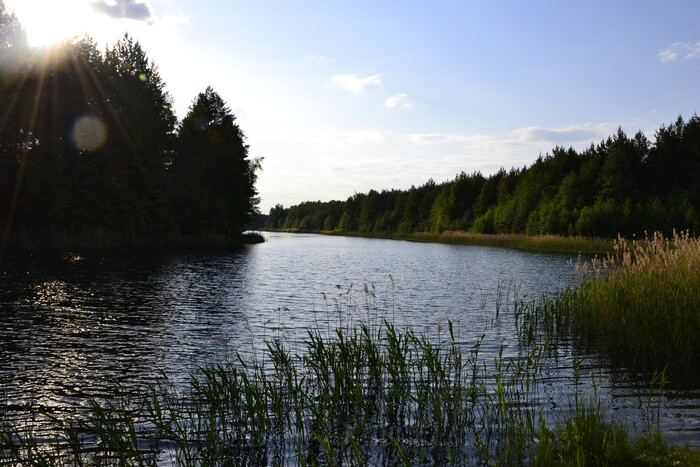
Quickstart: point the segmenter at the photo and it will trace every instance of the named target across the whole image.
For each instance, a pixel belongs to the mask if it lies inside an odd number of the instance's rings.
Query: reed
[[[614,254],[602,260],[595,259],[579,266],[584,279],[580,286],[565,292],[557,302],[559,320],[566,319],[575,333],[593,339],[608,350],[608,354],[636,367],[662,370],[667,364],[672,371],[688,372],[695,371],[695,366],[700,358],[700,239],[681,232],[668,239],[657,233],[640,240],[616,240]]]
[[[504,234],[484,234],[461,231],[399,233],[352,233],[337,231],[322,231],[318,233],[329,235],[336,235],[403,240],[423,242],[510,248],[532,251],[558,253],[569,253],[585,255],[603,255],[614,252],[614,240],[610,239],[575,236],[544,235]]]
[[[634,442],[622,428],[607,421],[605,413],[585,393],[577,394],[569,409],[554,426],[541,408],[530,403],[538,395],[538,383],[548,350],[547,339],[525,346],[515,358],[502,354],[488,358],[481,356],[481,338],[471,343],[459,341],[450,322],[445,333],[431,339],[410,329],[400,331],[386,320],[382,324],[338,327],[332,335],[320,330],[309,331],[300,350],[293,353],[280,338],[269,339],[263,358],[249,361],[240,356],[226,364],[212,366],[193,373],[189,389],[181,390],[164,380],[139,397],[125,397],[94,404],[85,418],[70,424],[55,419],[58,437],[48,444],[41,433],[0,428],[0,458],[4,462],[32,465],[149,465],[166,461],[178,465],[494,465],[539,465],[587,463],[630,465],[646,455],[648,459],[698,459],[687,449],[670,449],[661,438]]]
[[[487,246],[493,246],[543,252],[551,252],[572,253],[589,255],[598,254],[605,254],[612,251],[614,241],[607,239],[575,236],[571,237],[556,235],[493,234],[481,234],[457,231],[446,231],[439,234],[437,241],[441,243]]]

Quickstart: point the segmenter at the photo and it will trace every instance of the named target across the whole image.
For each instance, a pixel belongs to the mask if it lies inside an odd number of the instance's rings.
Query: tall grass
[[[30,459],[32,463],[79,462],[118,465],[151,463],[164,458],[180,465],[404,465],[427,464],[445,465],[501,461],[518,465],[533,442],[540,412],[526,401],[535,396],[536,386],[532,380],[538,372],[539,348],[522,359],[495,358],[493,362],[479,360],[480,340],[465,354],[449,323],[446,338],[435,342],[410,330],[400,332],[387,322],[375,329],[365,325],[350,329],[337,329],[332,337],[315,330],[308,333],[303,352],[292,354],[279,339],[269,340],[262,361],[247,361],[240,356],[230,364],[208,367],[193,375],[189,392],[179,392],[166,383],[155,386],[145,398],[95,404],[78,430],[61,425],[63,442],[38,449],[37,434],[5,430],[0,437],[0,456],[5,459]]]
[[[336,231],[321,231],[320,234],[331,235],[354,236],[373,238],[379,238],[462,245],[484,246],[521,249],[530,251],[560,253],[568,253],[590,255],[601,254],[613,253],[614,242],[612,239],[583,237],[578,236],[572,237],[557,235],[494,234],[483,234],[460,231],[400,233],[352,233]]]
[[[512,234],[480,234],[456,231],[444,231],[437,236],[436,241],[442,243],[487,246],[493,246],[543,252],[553,252],[587,254],[605,254],[612,251],[614,241],[607,239],[583,237],[578,236],[568,237],[557,235],[534,235]]]
[[[580,286],[565,292],[559,299],[556,305],[559,320],[566,319],[577,334],[586,336],[608,350],[608,354],[638,367],[662,370],[668,364],[673,371],[694,371],[700,358],[700,239],[681,232],[668,239],[658,233],[641,240],[618,239],[615,244],[615,253],[603,260],[594,260],[580,266],[584,279]]]

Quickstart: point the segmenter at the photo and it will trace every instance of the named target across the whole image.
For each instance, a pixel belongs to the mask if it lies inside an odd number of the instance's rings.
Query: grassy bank
[[[330,235],[351,236],[367,238],[376,238],[462,245],[468,245],[510,248],[532,251],[592,255],[605,255],[614,251],[614,240],[610,239],[581,237],[569,237],[554,235],[529,236],[522,234],[480,234],[458,231],[446,231],[441,233],[427,232],[401,233],[364,233],[333,231],[321,231],[316,233]],[[290,233],[300,233],[300,231],[289,230]]]
[[[581,237],[567,237],[555,235],[534,236],[510,234],[502,234],[492,235],[453,231],[447,231],[439,234],[419,233],[411,235],[417,240],[434,241],[440,243],[502,247],[534,251],[585,254],[604,254],[613,251],[613,241],[605,239]]]
[[[575,334],[584,336],[598,347],[605,349],[610,357],[629,366],[660,370],[667,366],[673,371],[691,373],[697,370],[697,363],[700,359],[700,239],[682,233],[668,239],[656,234],[645,239],[632,241],[620,239],[615,243],[615,253],[604,260],[594,260],[579,266],[585,279],[580,286],[565,292],[552,307],[552,313]]]
[[[303,351],[291,353],[278,338],[267,341],[267,352],[254,362],[242,359],[200,370],[192,376],[190,391],[178,391],[165,380],[142,396],[94,404],[86,417],[70,422],[54,418],[57,436],[47,438],[45,434],[0,425],[0,460],[28,465],[149,465],[164,461],[184,465],[523,465],[694,465],[700,457],[687,449],[670,447],[654,429],[639,437],[630,436],[624,427],[609,420],[593,392],[578,391],[574,400],[556,416],[545,415],[542,407],[528,402],[536,399],[547,342],[529,346],[517,357],[481,357],[479,340],[466,347],[454,337],[451,322],[442,339],[431,340],[408,329],[402,333],[386,322],[380,326],[337,329],[331,336],[314,330],[308,334]]]

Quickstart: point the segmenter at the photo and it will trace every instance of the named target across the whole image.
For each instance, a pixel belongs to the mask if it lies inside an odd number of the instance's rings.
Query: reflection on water
[[[577,280],[570,257],[499,249],[308,235],[267,234],[267,242],[239,252],[158,253],[146,255],[99,255],[78,251],[57,257],[33,256],[7,259],[0,267],[0,393],[1,413],[7,419],[23,419],[32,408],[51,414],[67,415],[93,398],[111,398],[117,389],[135,392],[164,375],[183,385],[194,368],[232,358],[239,352],[245,359],[261,355],[265,339],[279,337],[292,347],[300,344],[309,328],[325,329],[386,318],[400,327],[409,326],[434,338],[445,334],[448,319],[453,322],[457,339],[468,348],[485,334],[481,352],[488,359],[502,351],[513,356],[519,348],[512,313],[514,301],[535,299],[542,293],[553,293]],[[609,373],[591,356],[583,368],[595,379],[598,393],[616,417],[634,421],[641,428],[654,411],[649,408],[648,379],[636,379],[623,372]],[[660,423],[675,441],[695,442],[700,432],[698,388],[669,389],[666,393]],[[540,401],[555,410],[570,400],[572,356],[564,351],[548,362]]]

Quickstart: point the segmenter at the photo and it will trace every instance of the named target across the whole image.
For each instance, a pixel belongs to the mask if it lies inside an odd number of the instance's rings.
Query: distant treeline
[[[29,48],[24,33],[15,16],[8,14],[0,0],[0,229],[0,241],[22,232],[50,237],[55,234],[66,235],[96,232],[123,239],[193,237],[213,234],[237,238],[250,218],[257,213],[258,200],[255,185],[259,159],[250,159],[244,135],[223,99],[211,87],[197,95],[182,122],[175,117],[172,100],[154,63],[150,61],[139,43],[127,35],[102,53],[90,38],[75,40],[49,51]]]
[[[700,118],[696,114],[686,122],[681,116],[675,123],[659,127],[652,143],[641,132],[630,138],[620,129],[613,135],[581,152],[559,146],[526,168],[502,169],[491,175],[459,173],[454,180],[438,184],[431,180],[421,186],[406,190],[374,191],[353,195],[345,201],[307,202],[288,208],[278,205],[270,210],[266,229],[297,229],[305,231],[337,231],[382,234],[456,230],[480,233],[550,234],[613,237],[619,234],[627,236],[655,231],[669,232],[678,229],[700,232]]]

